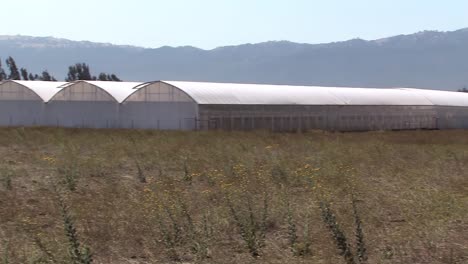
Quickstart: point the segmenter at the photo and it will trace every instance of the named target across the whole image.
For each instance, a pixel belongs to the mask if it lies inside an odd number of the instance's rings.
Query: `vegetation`
[[[7,79],[7,76],[5,70],[3,69],[1,59],[0,60],[0,81]]]
[[[98,77],[92,75],[90,71],[89,65],[88,65],[84,63],[76,63],[76,64],[69,67],[69,69],[66,80],[67,81],[69,82],[79,80],[89,80],[110,81],[122,81],[114,74],[99,73]]]
[[[463,88],[458,90],[458,92],[461,92],[468,93],[468,91],[467,87],[463,87]]]
[[[16,65],[16,63],[12,57],[11,56],[7,58],[6,63],[6,64],[10,71],[10,74],[8,75],[8,79],[15,80],[20,80],[20,73]]]
[[[29,73],[27,69],[23,68],[18,69],[15,60],[10,56],[5,61],[9,71],[8,75],[2,67],[1,60],[0,58],[0,81],[7,80],[19,80],[32,81],[36,80],[47,81],[58,81],[45,69],[41,74],[41,75]],[[69,71],[65,80],[65,81],[88,80],[111,81],[122,81],[114,74],[99,73],[98,77],[92,75],[88,65],[84,63],[77,63],[69,67]]]
[[[2,128],[0,132],[0,150],[3,157],[0,162],[0,260],[9,263],[285,263],[466,263],[468,243],[468,154],[468,131],[416,131],[349,133],[328,133],[315,131],[299,134],[256,132],[203,132],[69,129],[53,128]]]
[[[32,80],[53,81],[58,81],[46,70],[44,70],[41,75],[36,74],[28,73],[27,69],[23,68],[18,69],[18,68],[14,59],[10,56],[5,61],[7,66],[9,70],[9,74],[6,74],[5,70],[2,68],[1,59],[0,60],[0,81],[7,80],[29,80],[34,81]]]
[[[64,225],[64,230],[67,237],[69,246],[68,245],[69,259],[70,263],[75,264],[88,264],[92,263],[92,256],[89,248],[86,247],[82,248],[78,236],[74,223],[73,219],[69,211],[70,211],[69,207],[66,204],[62,197],[58,193],[58,198],[59,206],[61,210],[62,218]]]

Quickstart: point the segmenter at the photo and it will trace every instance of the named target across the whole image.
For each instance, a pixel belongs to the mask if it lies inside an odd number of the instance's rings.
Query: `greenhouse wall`
[[[217,129],[224,130],[252,130],[259,129],[275,131],[291,131],[321,129],[321,130],[342,131],[387,130],[418,129],[437,129],[437,117],[436,112],[432,106],[336,106],[278,105],[200,105],[200,129],[209,130]]]
[[[468,129],[468,107],[444,106],[434,106],[437,112],[438,128],[441,129]]]

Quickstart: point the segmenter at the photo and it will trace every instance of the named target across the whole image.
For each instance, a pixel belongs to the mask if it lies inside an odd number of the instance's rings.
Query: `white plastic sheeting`
[[[279,85],[245,84],[219,83],[187,82],[175,81],[161,81],[178,88],[185,92],[199,104],[233,104],[250,105],[254,104],[259,105],[433,105],[433,103],[424,96],[419,94],[400,89],[358,88],[336,87],[297,86]],[[442,94],[447,92],[440,91]]]
[[[432,105],[432,102],[424,97],[417,94],[407,92],[396,89],[389,89],[367,88],[340,88],[326,88],[329,92],[333,94],[342,101],[342,104],[349,105],[414,105],[412,106],[421,105]],[[313,89],[323,89],[322,87],[314,88]]]
[[[76,84],[83,83],[87,83],[100,88],[106,92],[115,99],[118,103],[122,103],[128,96],[135,92],[134,88],[140,86],[143,82],[123,82],[101,81],[77,81],[75,82],[66,83],[60,87],[65,88]]]
[[[6,84],[10,82],[16,83],[32,91],[40,97],[44,102],[48,102],[53,96],[61,90],[59,87],[67,83],[65,82],[59,82],[37,81],[21,81],[14,80],[10,81],[7,81],[1,84]]]
[[[37,94],[44,102],[48,102],[63,89],[81,83],[87,83],[103,90],[119,103],[123,103],[126,99],[135,101],[136,97],[131,95],[141,89],[157,83],[165,83],[175,87],[194,100],[198,104],[219,104],[248,105],[252,104],[261,105],[427,105],[450,106],[468,106],[468,94],[465,93],[408,88],[381,89],[377,88],[318,87],[314,86],[300,86],[278,85],[218,83],[176,81],[136,82],[85,81],[67,82],[23,81],[4,81],[0,85],[13,82],[23,86]]]
[[[199,104],[260,104],[267,105],[271,104],[282,105],[330,105],[341,104],[344,102],[330,92],[328,88],[318,88],[302,86],[270,85],[241,84],[219,83],[187,82],[171,81],[162,81],[180,89],[186,93],[191,97]]]
[[[468,93],[454,92],[445,91],[431,90],[422,89],[406,88],[401,88],[401,90],[411,91],[419,95],[424,97],[428,100],[434,105],[441,106],[461,106],[468,107]]]

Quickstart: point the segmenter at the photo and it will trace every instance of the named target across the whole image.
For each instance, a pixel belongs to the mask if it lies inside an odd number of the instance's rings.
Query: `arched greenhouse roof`
[[[468,106],[468,93],[429,90],[406,88],[357,88],[335,87],[300,86],[278,85],[246,84],[216,83],[172,81],[160,81],[177,88],[188,94],[191,97],[199,104],[243,104],[247,105],[251,104],[264,105],[409,105]]]
[[[64,88],[80,82],[86,82],[103,90],[119,103],[123,102],[131,95],[141,89],[155,83],[165,83],[178,89],[186,94],[199,104],[276,105],[420,105],[457,106],[468,107],[468,93],[408,88],[357,88],[335,87],[300,86],[278,85],[248,84],[218,83],[176,81],[134,82],[90,81],[62,82],[31,81],[3,81],[0,85],[9,82],[14,82],[29,89],[39,96],[46,103]]]
[[[78,83],[84,82],[90,84],[99,88],[103,90],[116,100],[118,103],[122,103],[128,96],[135,92],[134,88],[144,83],[140,82],[125,82],[105,81],[77,81],[73,82],[66,83],[60,87],[62,88],[66,88]]]
[[[11,80],[10,80],[0,83],[0,85],[3,84],[10,82],[18,84],[32,91],[37,95],[45,102],[47,102],[57,93],[61,90],[59,87],[65,84],[66,84],[66,82],[62,82],[42,81],[27,81]]]
[[[404,90],[411,91],[419,95],[423,96],[430,101],[433,105],[444,106],[461,106],[468,107],[468,93],[456,92],[445,91],[433,90],[418,89],[410,88],[401,88]]]

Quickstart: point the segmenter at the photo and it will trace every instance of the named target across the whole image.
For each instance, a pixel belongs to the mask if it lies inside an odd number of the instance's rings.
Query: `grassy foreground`
[[[251,133],[84,130],[41,128],[13,128],[0,130],[0,263],[158,263],[184,262],[189,263],[468,263],[468,131],[419,131],[399,132],[275,134],[260,132]]]

